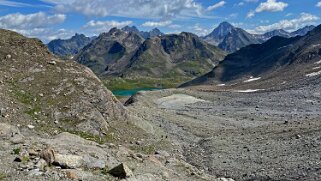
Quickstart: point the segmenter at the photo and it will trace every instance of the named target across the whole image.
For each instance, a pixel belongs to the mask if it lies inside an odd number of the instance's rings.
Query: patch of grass
[[[19,155],[21,151],[21,148],[20,147],[18,148],[13,149],[13,152],[12,153],[16,155]]]
[[[130,149],[144,154],[151,154],[155,153],[156,150],[156,146],[154,145],[150,145],[142,146],[138,145],[137,145],[130,146]]]
[[[26,163],[31,159],[27,156],[23,156],[22,158],[22,162],[25,163]]]
[[[7,176],[6,175],[5,173],[0,172],[0,181],[4,180]]]
[[[25,92],[17,91],[15,93],[16,98],[22,103],[29,105],[32,105],[33,103],[34,98],[33,97],[31,94]]]
[[[24,112],[33,118],[34,119],[39,119],[40,117],[41,116],[37,113],[41,113],[42,109],[40,107],[36,106],[37,107],[34,107]]]

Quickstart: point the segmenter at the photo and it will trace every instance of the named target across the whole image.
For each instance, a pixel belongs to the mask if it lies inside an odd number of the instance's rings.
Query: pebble
[[[32,125],[30,125],[26,126],[30,129],[34,129],[36,127]]]

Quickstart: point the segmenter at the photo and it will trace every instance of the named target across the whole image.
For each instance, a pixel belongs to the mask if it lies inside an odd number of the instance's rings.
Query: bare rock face
[[[75,155],[67,155],[57,154],[55,158],[55,163],[63,168],[79,168],[83,166],[83,158],[81,156]]]
[[[7,139],[8,139],[14,135],[16,134],[20,134],[19,130],[13,126],[3,123],[0,123],[0,138]]]
[[[78,132],[96,135],[106,132],[110,121],[122,121],[127,119],[127,112],[123,106],[91,71],[90,69],[71,61],[63,61],[56,58],[49,52],[44,44],[36,39],[28,39],[14,32],[4,30],[0,30],[0,71],[1,77],[0,92],[1,108],[7,108],[1,111],[0,122],[13,121],[12,125],[19,125],[22,127],[29,125],[35,126],[30,130],[41,131],[45,134],[56,134],[62,132]]]

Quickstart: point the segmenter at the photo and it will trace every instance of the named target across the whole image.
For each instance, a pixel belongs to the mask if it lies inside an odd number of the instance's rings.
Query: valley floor
[[[158,136],[167,136],[175,141],[180,147],[186,161],[212,175],[219,177],[230,177],[236,180],[321,180],[321,97],[320,83],[302,88],[294,88],[287,90],[257,92],[247,93],[225,92],[203,92],[193,89],[173,89],[149,92],[141,92],[133,98],[128,108],[134,114],[144,119],[156,129],[162,129]]]

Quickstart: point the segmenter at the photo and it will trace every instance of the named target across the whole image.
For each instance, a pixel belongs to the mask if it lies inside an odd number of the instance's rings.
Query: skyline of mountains
[[[217,47],[209,44],[203,41],[197,36],[191,33],[182,33],[178,35],[173,34],[169,35],[156,36],[146,39],[142,38],[138,33],[124,31],[120,29],[114,28],[107,33],[103,33],[93,41],[82,49],[79,54],[75,56],[74,60],[92,69],[98,75],[102,77],[108,76],[146,78],[144,77],[155,78],[174,78],[191,79],[201,75],[209,71],[225,57],[226,53]]]
[[[251,44],[259,44],[264,42],[275,36],[279,36],[287,38],[297,36],[302,36],[313,29],[315,26],[312,25],[301,28],[296,31],[292,32],[288,32],[284,30],[280,29],[271,31],[263,34],[251,34],[244,30],[240,28],[238,28],[227,22],[223,22],[209,34],[205,36],[200,38],[209,43],[213,45],[217,46],[221,49],[229,53],[232,53],[242,48]],[[87,37],[82,34],[77,34],[69,39],[64,40],[60,39],[54,40],[48,43],[48,47],[51,52],[59,56],[73,56],[77,54],[80,50],[97,37]],[[133,26],[126,26],[121,29],[122,30],[129,33],[136,33],[144,39],[166,35],[157,28],[155,28],[148,32],[140,31],[137,27]]]
[[[223,86],[240,84],[240,82],[245,83],[254,82],[260,80],[256,88],[266,89],[265,88],[281,86],[285,84],[299,85],[321,74],[320,60],[321,56],[321,24],[304,36],[299,36],[288,38],[278,36],[274,37],[262,44],[256,44],[250,45],[234,53],[230,54],[216,67],[208,73],[182,85],[182,87],[196,85],[223,85]],[[303,30],[294,33],[304,33]],[[276,81],[280,84],[275,84]]]

